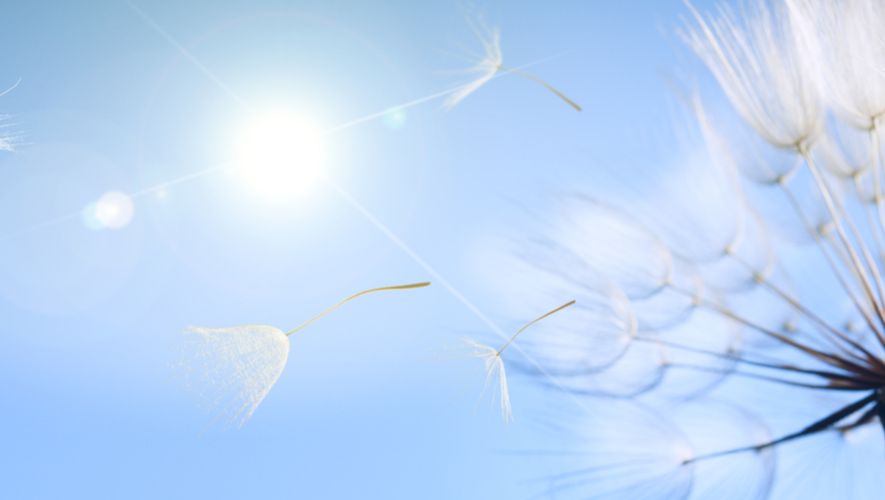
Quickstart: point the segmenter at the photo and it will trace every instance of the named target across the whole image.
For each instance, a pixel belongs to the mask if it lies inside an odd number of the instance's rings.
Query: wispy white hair
[[[286,366],[290,347],[289,339],[280,329],[265,325],[245,325],[225,328],[210,328],[192,327],[186,330],[193,351],[188,359],[189,374],[193,376],[191,382],[212,407],[223,424],[241,426],[250,418],[277,381]]]
[[[788,0],[791,22],[805,51],[817,62],[811,69],[823,97],[829,106],[842,118],[858,128],[870,128],[873,120],[885,114],[885,33],[881,30],[885,22],[885,3],[877,0]]]
[[[482,46],[483,53],[476,63],[464,72],[474,75],[473,79],[462,85],[454,92],[447,97],[443,104],[445,108],[451,109],[494,77],[502,67],[503,59],[500,42],[500,30],[495,27],[487,27],[483,21],[476,21],[471,23],[471,27],[479,39]]]
[[[0,114],[0,151],[12,151],[15,149],[16,137],[9,131],[10,125],[8,121],[10,117],[9,115]],[[21,80],[20,80],[8,88],[0,92],[0,98],[17,87]]]
[[[810,144],[815,140],[823,125],[823,113],[812,69],[813,62],[798,44],[799,37],[793,21],[782,5],[773,6],[764,0],[750,0],[744,4],[740,18],[728,5],[720,5],[716,16],[705,17],[689,4],[695,23],[684,30],[683,35],[688,44],[708,67],[739,114],[761,137],[777,147],[792,148],[802,144]]]

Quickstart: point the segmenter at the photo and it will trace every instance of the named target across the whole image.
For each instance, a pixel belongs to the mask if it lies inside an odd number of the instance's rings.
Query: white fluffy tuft
[[[780,148],[792,148],[813,143],[823,126],[823,112],[812,70],[814,63],[808,52],[800,48],[801,31],[796,28],[784,8],[770,6],[763,0],[754,0],[742,11],[740,19],[728,6],[721,6],[717,15],[706,18],[691,7],[696,24],[683,32],[686,41],[708,67],[739,114],[766,141]]]
[[[202,393],[216,412],[219,419],[234,426],[241,426],[250,418],[276,382],[286,366],[290,347],[288,338],[279,328],[263,325],[246,325],[226,328],[211,328],[191,327],[186,330],[193,352],[188,358],[188,370],[196,389]]]
[[[465,339],[465,342],[473,349],[471,356],[482,359],[484,362],[487,376],[486,383],[486,388],[493,379],[497,379],[499,390],[499,394],[498,398],[505,423],[512,421],[512,410],[506,373],[503,360],[498,349],[482,344],[472,339]]]
[[[473,25],[474,31],[479,38],[483,48],[483,56],[475,65],[467,69],[467,73],[476,75],[474,79],[461,86],[444,101],[444,107],[450,109],[482,86],[497,74],[502,67],[503,57],[500,45],[500,30],[496,28],[490,28],[481,23]]]

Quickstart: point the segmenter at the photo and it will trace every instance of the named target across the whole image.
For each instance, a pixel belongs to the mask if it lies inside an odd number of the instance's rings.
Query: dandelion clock
[[[588,311],[576,323],[536,335],[522,345],[539,366],[525,369],[537,383],[566,395],[560,405],[546,405],[540,418],[556,437],[545,440],[546,452],[569,463],[550,478],[543,495],[556,498],[666,499],[787,498],[882,498],[885,487],[885,273],[885,164],[880,127],[885,111],[884,41],[885,7],[875,0],[751,0],[704,14],[689,4],[683,38],[708,70],[731,109],[706,112],[706,91],[685,99],[697,126],[691,148],[678,152],[679,164],[652,172],[638,169],[618,178],[623,189],[599,189],[562,202],[523,244],[526,263],[557,279],[532,282],[550,292],[574,296]]]

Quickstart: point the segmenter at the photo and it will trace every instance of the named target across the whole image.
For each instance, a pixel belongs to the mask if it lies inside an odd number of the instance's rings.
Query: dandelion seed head
[[[698,97],[687,100],[697,125],[671,168],[628,173],[622,190],[594,191],[570,198],[525,239],[520,255],[533,272],[519,272],[536,284],[537,300],[565,292],[587,305],[538,327],[550,329],[520,344],[540,366],[530,369],[512,361],[510,368],[524,369],[537,384],[579,400],[581,409],[559,410],[553,417],[580,459],[576,468],[552,478],[550,496],[584,498],[862,498],[885,487],[881,414],[885,405],[885,165],[879,127],[880,92],[877,74],[866,90],[863,76],[882,69],[881,1],[786,0],[782,2],[752,1],[737,10],[725,6],[709,17],[689,6],[694,19],[684,38],[712,72],[743,125],[734,128],[731,117],[708,114]]]

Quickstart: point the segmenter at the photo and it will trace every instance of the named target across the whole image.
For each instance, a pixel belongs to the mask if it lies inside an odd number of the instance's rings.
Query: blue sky
[[[84,225],[78,211],[107,191],[137,192],[229,160],[248,110],[287,107],[327,128],[457,85],[466,50],[478,50],[461,2],[248,1],[214,2],[134,2],[208,70],[202,71],[123,1],[57,2],[11,2],[0,8],[0,88],[22,81],[0,104],[24,139],[17,153],[0,156],[0,312],[5,320],[0,339],[0,443],[0,497],[15,498],[522,498],[544,487],[531,479],[556,471],[540,457],[507,455],[503,450],[525,448],[537,435],[529,417],[532,402],[543,401],[524,384],[513,387],[516,423],[506,426],[482,394],[482,364],[461,355],[460,336],[484,333],[484,325],[442,287],[365,298],[293,337],[288,368],[252,420],[240,430],[218,429],[171,368],[184,327],[264,323],[290,328],[345,295],[372,286],[431,279],[428,274],[329,188],[321,185],[296,201],[269,203],[223,172],[209,174],[136,198],[132,223],[120,230],[94,231]],[[558,189],[580,187],[595,169],[634,162],[665,162],[676,108],[672,83],[697,66],[674,34],[685,9],[680,0],[636,2],[490,2],[477,4],[489,24],[501,27],[505,62],[516,66],[556,56],[531,68],[585,107],[579,115],[533,83],[509,76],[494,80],[449,112],[437,100],[407,109],[398,127],[380,118],[334,133],[328,141],[327,173],[507,331],[528,319],[501,311],[478,254],[496,236],[512,233]]]

